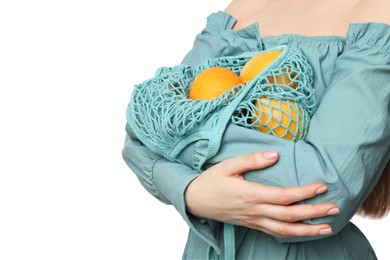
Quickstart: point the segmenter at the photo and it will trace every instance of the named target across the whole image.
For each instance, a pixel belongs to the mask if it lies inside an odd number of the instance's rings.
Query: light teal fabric
[[[254,151],[279,150],[280,157],[277,164],[264,170],[250,172],[245,175],[246,179],[259,183],[284,187],[305,185],[314,182],[324,182],[329,188],[328,193],[302,203],[335,202],[341,209],[341,215],[310,220],[305,222],[312,223],[330,223],[335,234],[327,237],[301,237],[285,239],[279,239],[258,231],[235,226],[236,259],[376,259],[375,253],[362,233],[349,221],[374,186],[390,156],[390,25],[375,23],[350,24],[347,37],[331,36],[310,37],[299,35],[284,35],[261,38],[258,23],[237,31],[232,30],[235,19],[223,11],[209,15],[205,29],[196,38],[193,48],[184,59],[182,63],[195,66],[210,57],[238,55],[245,52],[265,50],[281,45],[288,45],[303,52],[313,69],[315,96],[319,106],[311,121],[309,131],[305,141],[292,142],[229,123],[223,137],[221,148],[217,155],[206,162],[210,166],[227,158]],[[152,152],[142,144],[127,125],[127,135],[122,154],[124,159],[143,185],[151,194],[164,203],[174,205],[190,227],[188,240],[182,259],[207,259],[210,253],[214,258],[224,259],[223,225],[217,222],[197,218],[186,212],[183,195],[186,187],[199,174],[195,169],[206,153],[208,141],[200,140],[190,145],[179,155],[184,164],[173,163]]]
[[[222,137],[228,123],[232,123],[248,128],[258,130],[259,126],[258,120],[265,117],[280,123],[277,130],[284,129],[284,133],[279,133],[280,137],[289,136],[291,141],[297,141],[305,138],[309,126],[310,118],[315,112],[316,106],[311,67],[304,56],[299,52],[287,46],[278,46],[271,51],[282,51],[277,59],[252,80],[237,85],[212,100],[193,100],[187,97],[192,83],[198,76],[202,72],[213,67],[223,67],[239,75],[245,65],[253,57],[262,52],[247,52],[241,55],[212,58],[207,59],[194,69],[189,65],[179,65],[172,67],[163,67],[159,69],[154,77],[136,85],[127,109],[127,122],[132,130],[142,143],[151,150],[174,162],[181,162],[178,156],[184,148],[193,142],[201,139],[208,141],[208,154],[203,157],[203,162],[214,156],[219,150]],[[281,79],[285,77],[294,78],[295,88],[290,87],[291,82],[276,82],[275,77]],[[263,127],[263,133],[266,128],[267,134],[275,135],[274,127]],[[275,117],[275,110],[289,121],[282,124],[281,118]],[[283,113],[280,102],[285,105],[291,112]],[[260,109],[253,104],[260,104],[270,110]],[[277,101],[278,106],[271,103],[270,99]],[[299,127],[290,127],[291,123]],[[295,111],[295,117],[292,116]]]

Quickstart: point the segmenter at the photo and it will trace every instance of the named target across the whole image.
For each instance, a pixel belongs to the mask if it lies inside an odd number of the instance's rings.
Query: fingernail
[[[278,152],[276,151],[266,151],[268,152],[263,152],[262,154],[263,158],[268,160],[277,158],[278,156]]]
[[[340,210],[337,208],[332,208],[334,209],[330,209],[327,213],[327,215],[336,215],[340,213]]]
[[[330,228],[324,228],[326,229],[322,229],[317,233],[320,235],[327,235],[332,234],[332,229]]]
[[[327,186],[323,186],[321,187],[316,190],[316,194],[319,195],[317,194],[321,194],[327,191],[328,189],[328,187]]]

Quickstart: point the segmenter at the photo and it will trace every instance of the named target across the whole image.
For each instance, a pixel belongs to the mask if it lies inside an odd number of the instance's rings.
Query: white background
[[[194,1],[167,0],[163,1],[90,1],[86,0],[48,1],[9,1],[0,2],[0,119],[0,259],[180,259],[187,234],[187,228],[184,222],[171,206],[163,205],[145,191],[121,158],[121,151],[124,139],[125,111],[133,85],[151,77],[157,67],[177,65],[191,47],[195,36],[205,26],[206,18],[211,12],[223,10],[229,1],[225,0],[211,1],[202,0]],[[390,259],[385,239],[378,237],[390,230],[390,218],[378,221],[355,218],[354,222],[362,229],[370,240],[380,259]]]

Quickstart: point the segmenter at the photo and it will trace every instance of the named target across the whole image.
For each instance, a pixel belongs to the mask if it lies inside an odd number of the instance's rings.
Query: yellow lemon
[[[280,86],[287,85],[292,88],[294,89],[297,88],[298,84],[298,82],[297,81],[291,82],[291,80],[288,74],[290,74],[290,75],[293,79],[296,78],[296,73],[291,72],[291,68],[289,67],[286,69],[282,69],[279,74],[277,74],[274,76],[270,76],[268,79],[269,83],[272,84],[279,84]]]
[[[255,115],[257,115],[250,120],[254,123],[258,130],[265,133],[272,133],[276,136],[281,137],[288,140],[292,140],[295,136],[291,133],[295,133],[296,137],[298,138],[303,134],[300,130],[302,127],[302,109],[296,105],[295,101],[289,100],[288,102],[280,101],[273,99],[269,99],[265,97],[261,97],[259,101],[254,102],[257,109],[255,109]]]

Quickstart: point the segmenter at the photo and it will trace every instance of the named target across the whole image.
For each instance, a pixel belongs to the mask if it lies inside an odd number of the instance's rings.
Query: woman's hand
[[[327,191],[327,187],[319,182],[302,187],[283,188],[267,186],[247,181],[243,177],[244,172],[265,168],[275,163],[279,157],[276,151],[269,152],[262,152],[252,153],[226,160],[208,169],[190,183],[185,192],[185,198],[187,209],[193,215],[259,230],[274,236],[281,238],[299,236],[310,236],[325,235],[333,233],[329,224],[318,224],[314,225],[299,223],[302,220],[338,214],[339,210],[335,204],[327,203],[312,205],[302,205],[293,203],[314,197]]]

